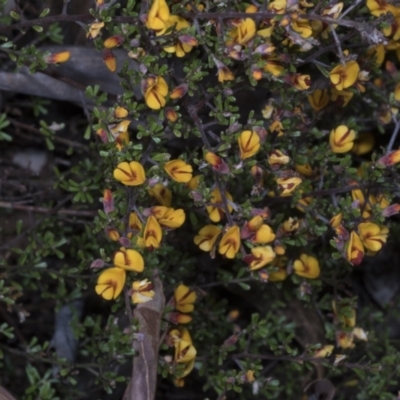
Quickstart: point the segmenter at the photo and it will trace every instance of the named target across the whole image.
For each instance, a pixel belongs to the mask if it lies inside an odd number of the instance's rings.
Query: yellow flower
[[[315,279],[319,277],[320,273],[320,269],[318,260],[315,257],[302,253],[299,259],[295,260],[293,267],[295,274],[310,279]]]
[[[179,227],[184,223],[185,219],[185,213],[183,209],[178,209],[168,208],[162,217],[158,219],[159,224],[164,227],[171,228],[169,229],[174,229]]]
[[[240,248],[240,230],[238,226],[234,225],[235,226],[230,227],[223,236],[220,242],[219,247],[219,253],[229,259],[233,259],[239,250]]]
[[[116,169],[114,169],[113,175],[115,179],[119,181],[123,184],[127,186],[137,186],[143,184],[146,180],[144,168],[140,163],[135,161],[131,161],[130,163],[126,162],[119,163]]]
[[[110,125],[109,127],[111,134],[112,132],[113,137],[116,137],[121,134],[127,131],[128,128],[131,122],[130,120],[124,120],[115,125]]]
[[[189,315],[177,312],[172,312],[168,314],[168,319],[171,323],[176,324],[187,324],[191,322],[192,321],[192,317]]]
[[[132,238],[134,233],[137,234],[141,232],[143,226],[141,221],[136,213],[132,212],[129,217],[129,224],[128,224],[130,232],[127,233],[127,236],[129,239]]]
[[[152,215],[148,217],[144,232],[143,237],[145,243],[145,247],[149,249],[150,250],[152,250],[159,247],[162,239],[162,232],[161,227],[159,223],[156,218]]]
[[[110,240],[114,241],[118,241],[120,239],[120,235],[118,231],[114,228],[106,228],[105,231],[106,235],[110,238]]]
[[[287,0],[274,0],[268,3],[268,10],[278,14],[282,14],[285,12],[287,4]]]
[[[268,157],[268,164],[274,167],[288,164],[290,160],[290,157],[286,155],[280,150],[272,150]]]
[[[298,230],[299,226],[299,221],[290,217],[290,218],[284,221],[282,225],[282,228],[285,233],[288,234],[292,233]]]
[[[371,59],[374,58],[373,64],[374,63],[376,67],[380,67],[382,64],[385,58],[385,51],[386,53],[385,46],[382,44],[377,44],[379,45],[370,46],[367,51],[367,54]]]
[[[194,304],[196,300],[197,296],[195,292],[188,287],[182,284],[181,284],[174,290],[174,305],[175,309],[179,311],[184,313],[188,313],[193,312],[194,308]]]
[[[165,26],[170,17],[170,11],[168,6],[165,0],[154,0],[147,16],[146,27],[153,30],[158,31],[165,29]]]
[[[373,223],[367,222],[365,223],[361,223],[358,225],[358,229],[360,237],[365,247],[369,250],[373,252],[379,251],[386,242],[387,241],[388,231],[386,227],[380,227]]]
[[[353,333],[349,332],[340,331],[336,333],[336,337],[337,345],[342,348],[345,349],[349,349],[354,347],[354,343],[353,342],[354,338]]]
[[[239,22],[234,22],[235,28],[229,31],[228,35],[230,38],[226,43],[227,46],[240,45],[244,45],[248,42],[255,36],[256,32],[256,25],[254,20],[250,18],[246,18],[246,19],[237,21]]]
[[[198,188],[200,182],[201,176],[202,175],[198,175],[191,178],[191,179],[186,185],[189,189],[194,190]]]
[[[200,249],[207,252],[210,252],[213,248],[217,240],[217,239],[221,232],[221,229],[214,225],[207,225],[200,229],[198,233],[198,235],[194,237],[194,243],[199,246]]]
[[[175,40],[174,44],[170,46],[164,47],[164,50],[169,53],[175,53],[177,57],[181,58],[185,56],[185,54],[190,52],[195,45],[196,47],[198,43],[196,39],[191,36],[187,35],[181,35]],[[184,18],[175,15],[171,15],[166,24],[163,30],[157,33],[157,35],[164,34],[167,29],[174,27],[175,31],[179,31],[186,28],[190,26],[188,22]]]
[[[288,274],[286,269],[287,265],[287,258],[285,257],[276,257],[273,261],[271,267],[273,267],[279,270],[270,272],[269,271],[269,275],[268,280],[271,282],[276,282],[285,280],[287,278]]]
[[[307,98],[311,106],[314,110],[314,111],[318,112],[324,108],[329,102],[329,98],[328,91],[325,89],[317,89],[307,96]]]
[[[117,136],[115,142],[117,150],[120,151],[129,143],[129,135],[128,131],[125,131]]]
[[[359,135],[354,141],[354,145],[351,150],[353,153],[359,156],[366,154],[372,151],[374,147],[375,143],[375,141],[374,137],[371,132],[370,134],[369,132],[365,132],[360,134]]]
[[[178,117],[178,113],[172,108],[168,107],[165,110],[165,116],[168,120],[168,121],[172,122],[172,123],[177,121]]]
[[[349,151],[353,148],[355,139],[356,138],[356,134],[354,130],[350,130],[346,125],[341,125],[331,131],[329,139],[330,143],[331,150],[335,153],[344,153]]]
[[[153,284],[146,279],[145,279],[141,281],[134,281],[132,284],[132,301],[134,304],[138,304],[143,303],[150,301],[154,297],[155,293],[153,289],[154,288]]]
[[[278,187],[281,192],[280,195],[282,197],[291,196],[292,192],[302,183],[302,179],[298,177],[291,177],[287,178],[278,178],[277,181]]]
[[[117,67],[117,63],[116,58],[110,49],[105,49],[103,52],[103,60],[105,64],[109,71],[114,72],[116,71]]]
[[[362,242],[358,234],[354,231],[352,231],[349,240],[347,244],[347,248],[346,252],[347,256],[347,260],[353,265],[359,265],[361,262],[364,256],[364,247]]]
[[[117,106],[114,111],[114,116],[119,119],[121,118],[125,118],[127,117],[129,113],[128,110],[123,107],[119,106]]]
[[[341,91],[353,85],[357,81],[358,75],[360,71],[360,67],[356,61],[350,61],[343,65],[339,65],[333,68],[330,73],[330,78],[331,82],[337,90]]]
[[[312,357],[317,358],[324,358],[330,356],[333,350],[334,350],[334,346],[332,345],[325,345],[316,351],[312,356]]]
[[[222,197],[220,192],[218,188],[215,188],[211,193],[211,197],[210,202],[214,205],[208,206],[206,206],[206,209],[212,222],[219,222],[223,216],[224,212],[222,208]],[[233,201],[233,199],[231,195],[226,191],[225,192],[225,196],[228,201],[229,199],[227,206],[229,212],[232,212],[232,207],[229,203],[229,201]]]
[[[278,137],[284,135],[283,127],[282,123],[278,120],[275,120],[269,127],[270,132],[274,134],[277,134]]]
[[[262,224],[256,231],[254,235],[250,238],[252,243],[261,244],[266,244],[271,242],[276,239],[275,238],[276,236],[270,226],[266,224]]]
[[[185,161],[178,159],[172,160],[166,163],[164,167],[165,170],[171,178],[177,182],[184,183],[189,182],[192,178],[192,174],[193,170],[191,165],[187,164]]]
[[[187,92],[188,90],[188,85],[186,84],[182,84],[174,88],[170,94],[170,99],[172,99],[173,100],[182,98]]]
[[[127,270],[138,272],[142,272],[144,269],[144,262],[143,258],[140,253],[135,250],[131,249],[127,249],[123,247],[118,251],[114,254],[113,262],[115,267],[118,267]]]
[[[298,90],[306,90],[310,88],[312,82],[311,81],[310,75],[304,75],[297,73],[293,74],[288,77],[288,82],[294,87]]]
[[[352,98],[354,94],[352,91],[348,90],[344,90],[340,91],[336,89],[333,88],[331,91],[331,100],[333,101],[339,106],[343,108],[346,107],[349,102]]]
[[[394,97],[396,101],[400,102],[400,83],[398,83],[395,87],[394,93]]]
[[[284,70],[284,67],[280,64],[278,59],[275,57],[268,57],[265,59],[265,63],[266,62],[263,67],[264,71],[269,73],[276,77],[282,74]]]
[[[219,67],[218,68],[218,81],[222,83],[222,82],[226,81],[230,81],[235,79],[234,75],[228,67],[224,65],[223,65]]]
[[[299,165],[301,164],[296,164],[295,167],[296,172],[297,172],[305,176],[309,177],[313,176],[314,172],[310,164],[306,163],[306,164]]]
[[[118,268],[109,268],[105,270],[99,275],[95,289],[96,293],[102,297],[106,300],[111,300],[115,299],[119,296],[123,289],[125,283],[126,277],[126,273],[124,269]]]
[[[91,24],[87,33],[86,36],[89,39],[95,39],[99,34],[101,30],[104,26],[105,25],[104,22],[100,22],[96,21]]]
[[[272,262],[275,259],[276,255],[271,246],[262,246],[260,247],[255,247],[251,249],[251,255],[245,261],[249,263],[249,270],[252,271],[257,270]]]
[[[343,214],[341,213],[339,213],[335,215],[330,219],[330,224],[332,228],[336,228],[340,226],[343,218]]]
[[[154,76],[152,75],[143,81],[142,86],[142,91],[147,105],[150,109],[157,110],[165,106],[166,102],[165,98],[168,93],[168,86],[164,78],[159,76]]]
[[[389,3],[385,0],[367,0],[366,4],[371,14],[377,17],[381,15],[381,14],[385,14],[389,12],[395,15],[398,13],[395,6]]]
[[[292,21],[291,26],[292,30],[296,32],[303,38],[308,38],[312,36],[313,31],[311,26],[309,20],[301,18]]]
[[[150,196],[155,198],[158,203],[163,206],[170,207],[172,200],[172,194],[170,190],[165,186],[161,183],[157,183],[151,188],[150,188],[148,192]]]
[[[175,346],[175,362],[180,363],[187,363],[193,360],[196,356],[197,352],[194,346],[190,343],[184,340],[179,340]]]
[[[247,130],[241,133],[238,139],[239,148],[240,150],[240,158],[243,160],[251,157],[259,151],[260,147],[260,138],[256,132]]]

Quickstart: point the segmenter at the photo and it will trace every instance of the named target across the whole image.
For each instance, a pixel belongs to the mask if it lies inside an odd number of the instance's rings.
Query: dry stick
[[[153,276],[154,291],[155,295],[153,299],[145,303],[138,304],[134,311],[134,317],[139,321],[139,329],[137,333],[137,340],[134,341],[134,348],[136,353],[133,359],[133,367],[132,378],[124,394],[123,400],[153,400],[155,396],[157,384],[157,378],[158,356],[160,341],[161,318],[165,305],[165,301],[162,283],[159,277],[157,269],[155,270]]]
[[[341,44],[334,27],[332,26],[334,25],[329,25],[331,31],[337,47],[339,53],[339,57],[342,65],[345,65],[345,60],[341,45]]]
[[[96,211],[73,210],[67,209],[61,209],[59,210],[50,208],[31,206],[15,203],[0,201],[0,208],[19,210],[38,213],[51,214],[55,213],[55,214],[75,216],[88,217],[93,217],[97,215]]]

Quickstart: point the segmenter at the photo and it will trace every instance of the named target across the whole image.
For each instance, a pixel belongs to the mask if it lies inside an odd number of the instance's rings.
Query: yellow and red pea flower
[[[139,304],[147,302],[153,299],[155,294],[154,290],[153,289],[154,287],[152,283],[146,279],[139,281],[134,281],[132,284],[132,293],[131,297],[134,304]]]
[[[309,279],[315,279],[319,277],[320,273],[320,268],[318,260],[314,257],[304,253],[301,254],[299,259],[295,260],[293,266],[295,274]]]
[[[164,165],[164,169],[173,180],[177,182],[184,183],[188,183],[192,178],[193,169],[191,165],[187,164],[185,161],[178,159],[174,160],[171,160]]]
[[[237,225],[233,225],[226,231],[221,240],[219,244],[218,250],[220,254],[229,259],[234,259],[239,250],[241,242],[240,239],[240,230]]]
[[[146,180],[144,168],[139,162],[135,161],[128,162],[122,162],[118,164],[113,173],[114,178],[121,183],[126,186],[137,186],[143,184]]]

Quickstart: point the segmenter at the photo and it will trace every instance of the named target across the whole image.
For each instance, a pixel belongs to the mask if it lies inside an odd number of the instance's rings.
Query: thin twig
[[[390,141],[387,147],[386,154],[390,152],[392,149],[396,139],[399,131],[400,129],[400,118],[396,121],[395,126],[395,127],[392,133]]]

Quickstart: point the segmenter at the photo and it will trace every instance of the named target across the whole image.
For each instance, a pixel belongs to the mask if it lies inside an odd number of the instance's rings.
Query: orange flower
[[[151,75],[146,79],[142,83],[142,92],[144,96],[146,104],[150,109],[157,110],[165,106],[166,102],[166,97],[168,93],[168,86],[164,78],[159,76],[155,76]]]
[[[295,274],[310,279],[315,279],[319,277],[320,273],[320,269],[318,260],[315,257],[302,253],[299,259],[295,260],[293,267]]]
[[[339,65],[333,68],[330,73],[330,78],[331,82],[337,90],[341,91],[353,85],[357,81],[358,75],[360,71],[360,67],[356,61],[350,61],[343,65]]]
[[[126,162],[119,163],[116,169],[114,169],[113,175],[115,179],[119,181],[123,184],[127,186],[137,186],[143,184],[146,180],[144,168],[140,163],[135,161],[131,161],[130,163]]]
[[[202,228],[199,230],[198,235],[194,237],[194,243],[199,246],[200,249],[204,251],[209,252],[213,249],[218,237],[221,233],[221,229],[214,225],[207,225]]]
[[[185,161],[178,159],[172,160],[166,163],[164,167],[165,170],[171,178],[177,182],[183,183],[187,183],[191,180],[193,171],[192,166],[188,164]]]
[[[396,164],[400,162],[400,150],[396,150],[389,153],[378,159],[377,163],[386,166],[390,166]]]
[[[103,44],[104,47],[110,49],[115,47],[119,47],[122,43],[123,44],[125,39],[124,38],[122,35],[113,35],[104,41]]]
[[[334,153],[344,153],[350,151],[354,145],[354,141],[356,137],[356,134],[354,130],[350,130],[346,125],[341,125],[331,131],[329,139],[330,143],[331,149]]]
[[[361,262],[364,256],[364,247],[362,242],[358,234],[354,231],[352,231],[349,240],[347,244],[347,250],[346,252],[347,256],[347,260],[353,265],[359,265]]]
[[[115,253],[113,259],[114,266],[130,271],[141,272],[144,270],[144,262],[143,258],[140,253],[135,250],[131,249],[127,249],[121,246],[120,250]]]
[[[220,192],[218,188],[215,188],[211,193],[211,197],[210,201],[213,205],[210,206],[206,206],[206,209],[212,222],[219,222],[223,216],[224,212],[222,208],[222,197]],[[229,212],[232,212],[233,208],[232,207],[229,203],[229,201],[233,201],[232,197],[226,190],[225,195],[227,200],[229,200],[227,203],[227,207]]]
[[[123,289],[125,283],[126,277],[126,273],[124,269],[118,268],[109,268],[105,270],[99,275],[95,289],[96,293],[102,297],[106,300],[111,300],[115,299],[119,296]]]
[[[230,227],[223,236],[219,245],[219,253],[229,259],[233,259],[239,250],[240,248],[240,230],[238,226],[234,225],[234,226]]]
[[[205,160],[211,165],[213,169],[221,173],[221,174],[225,174],[229,173],[229,167],[226,163],[221,157],[216,154],[212,152],[207,152],[204,156]]]
[[[147,220],[147,221],[144,232],[143,238],[145,243],[145,247],[149,249],[150,251],[154,249],[159,247],[162,239],[162,232],[161,227],[159,223],[155,217],[151,215]]]
[[[182,84],[174,88],[170,94],[170,99],[172,99],[173,100],[182,98],[187,92],[188,90],[188,85],[186,84]]]
[[[240,158],[243,160],[251,157],[259,151],[260,147],[260,138],[256,132],[247,130],[241,133],[238,139],[239,148],[240,150]]]
[[[63,52],[53,53],[44,57],[45,62],[49,64],[54,64],[61,63],[65,62],[69,60],[71,55],[69,51],[65,51]]]

